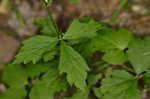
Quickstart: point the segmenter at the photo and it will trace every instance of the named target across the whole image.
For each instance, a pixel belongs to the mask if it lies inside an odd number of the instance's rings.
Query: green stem
[[[57,33],[58,33],[57,37],[58,36],[59,39],[61,34],[60,31],[61,30],[59,30],[57,25],[55,21],[52,16],[52,11],[46,6],[44,1],[42,0],[40,0],[42,4],[43,8],[44,7],[48,14],[48,16],[52,22],[52,23],[55,28]]]
[[[141,79],[141,77],[142,79],[144,75],[142,74],[138,74],[140,75],[136,75],[135,78],[137,80]]]
[[[122,67],[128,71],[133,72],[131,73],[135,73],[134,70],[124,65]]]
[[[23,27],[27,29],[27,25],[23,16],[20,12],[19,9],[15,8],[12,9],[12,10],[16,15],[17,18],[19,22]]]
[[[128,0],[120,0],[120,4],[119,5],[116,9],[113,15],[112,14],[111,22],[114,23],[119,15],[119,14],[124,6],[124,5],[128,3]]]

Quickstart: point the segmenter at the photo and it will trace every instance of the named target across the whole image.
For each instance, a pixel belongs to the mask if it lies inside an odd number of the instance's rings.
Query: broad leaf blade
[[[24,87],[27,83],[27,80],[28,76],[25,69],[24,69],[22,65],[12,64],[8,64],[7,66],[6,64],[2,77],[2,81],[8,86],[10,87],[4,92],[5,93],[0,94],[0,99],[24,99],[27,93]]]
[[[102,77],[102,75],[100,74],[91,74],[88,76],[87,83],[88,81],[88,86],[91,87],[95,85],[96,85],[96,84]]]
[[[15,65],[17,64],[14,65],[10,64],[8,65],[7,65],[3,74],[2,81],[3,79],[3,83],[4,82],[8,85],[9,85],[10,88],[18,88],[22,87],[27,84],[27,78],[28,78],[27,74],[25,70],[21,65]]]
[[[19,53],[16,57],[16,59],[14,63],[19,63],[17,64],[21,63],[28,64],[26,63],[33,62],[34,64],[36,63],[41,59],[42,59],[44,54],[52,51],[55,47],[58,41],[56,38],[54,38],[46,36],[36,36],[29,38],[30,39],[24,41],[23,44],[24,45],[21,49]]]
[[[95,96],[99,98],[100,99],[101,99],[103,95],[101,91],[101,88],[93,88],[93,89]]]
[[[30,99],[53,99],[53,93],[51,93],[51,89],[50,89],[48,84],[46,82],[40,81],[36,83],[33,87],[30,93]]]
[[[50,63],[39,63],[35,64],[26,64],[26,67],[25,68],[27,72],[25,73],[29,76],[27,77],[32,77],[33,78],[38,76],[42,73],[48,72],[48,70],[49,70],[51,65],[53,64]]]
[[[91,56],[94,52],[99,51],[105,52],[108,51],[106,52],[113,50],[122,50],[126,49],[129,45],[129,44],[133,37],[131,33],[126,30],[122,29],[120,30],[116,30],[109,28],[103,27],[102,29],[98,31],[99,34],[93,39],[88,41],[88,42],[82,44],[80,48],[82,50],[81,53],[86,57]]]
[[[117,71],[113,71],[111,75],[105,78],[102,82],[101,91],[103,95],[103,99],[141,99],[140,94],[140,92],[138,88],[138,84],[137,80],[135,80],[134,76],[133,76],[127,72],[122,70],[115,70]]]
[[[101,30],[99,34],[101,38],[101,39],[105,41],[104,43],[109,44],[115,48],[120,49],[118,50],[123,50],[128,47],[128,45],[132,38],[132,34],[128,31],[124,29],[121,29],[117,31],[118,30],[114,30],[109,28],[106,28],[102,30],[102,32]]]
[[[93,20],[91,20],[88,22],[80,22],[80,21],[76,19],[77,20],[74,20],[67,31],[64,36],[64,39],[72,41],[70,40],[78,40],[92,38],[96,36],[97,35],[97,31],[101,28],[101,25]]]
[[[140,40],[134,41],[134,44],[133,42],[129,48],[128,53],[128,55],[129,59],[135,70],[138,74],[143,72],[147,70],[148,69],[150,69],[150,47],[149,45],[150,41],[150,37],[145,38],[144,40]]]
[[[57,49],[55,49],[50,52],[44,54],[43,58],[44,62],[46,62],[50,61],[54,59],[58,52],[57,53]]]
[[[77,52],[71,47],[67,45],[63,42],[62,44],[61,42],[61,53],[60,60],[59,69],[61,73],[67,73],[67,78],[68,82],[72,85],[73,84],[75,84],[75,86],[83,90],[84,90],[86,86],[86,82],[85,82],[87,75],[87,71],[89,70],[88,66],[86,62],[78,52]]]
[[[121,65],[127,61],[128,59],[127,55],[122,51],[118,50],[114,50],[110,51],[106,52],[107,53],[103,56],[103,60],[109,63],[109,64],[120,65]]]
[[[24,87],[20,87],[22,88],[9,88],[5,93],[1,94],[0,95],[0,99],[24,99],[27,93]]]
[[[56,92],[64,91],[68,88],[68,84],[66,80],[65,80],[63,76],[60,76],[58,70],[54,67],[52,67],[47,74],[45,74],[43,78],[41,78],[43,79],[36,82],[36,83],[33,87],[30,94],[30,99],[54,99],[54,96]]]

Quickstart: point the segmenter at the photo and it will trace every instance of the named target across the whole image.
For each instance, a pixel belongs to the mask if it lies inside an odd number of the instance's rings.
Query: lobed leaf
[[[136,79],[133,77],[135,76],[133,76],[127,72],[123,70],[115,70],[117,71],[113,71],[111,75],[105,78],[102,82],[102,84],[101,89],[100,89],[103,95],[102,99],[141,99],[140,92],[138,88],[138,83]]]
[[[57,67],[51,67],[49,70],[49,72],[45,74],[43,78],[42,79],[42,80],[37,81],[33,87],[30,94],[30,99],[54,99],[54,96],[56,92],[64,91],[68,88],[68,84],[66,80],[65,81],[65,77],[59,75],[59,73],[57,69],[55,68]]]
[[[84,90],[86,87],[86,82],[85,82],[87,75],[87,71],[89,70],[88,66],[86,62],[78,52],[77,52],[71,47],[67,45],[63,42],[62,44],[61,42],[61,53],[60,58],[59,71],[62,73],[67,73],[67,79],[70,84],[70,85],[75,84],[75,86],[81,89],[82,90]]]
[[[132,43],[129,47],[129,49],[127,53],[128,53],[129,60],[133,66],[136,72],[137,74],[138,72],[138,74],[143,72],[147,70],[148,69],[150,69],[150,47],[149,45],[150,41],[150,37],[147,37],[143,40],[138,40],[138,39]]]
[[[130,42],[131,41],[133,37],[131,33],[126,30],[123,29],[119,30],[115,30],[110,28],[106,28],[106,27],[98,31],[99,34],[94,38],[93,39],[88,41],[89,42],[84,43],[81,45],[80,46],[80,47],[82,51],[81,53],[86,57],[91,56],[91,54],[97,51],[108,52],[114,50],[120,50],[122,51],[128,47]]]
[[[89,22],[79,22],[81,21],[77,19],[75,20],[74,20],[65,34],[63,38],[66,40],[72,41],[73,40],[78,40],[79,41],[83,39],[86,39],[95,37],[97,35],[97,31],[101,28],[101,25],[97,22],[93,20],[89,20]]]
[[[16,57],[16,59],[14,63],[19,63],[17,64],[21,63],[28,64],[26,63],[33,62],[34,64],[36,63],[44,57],[42,56],[46,53],[50,53],[55,47],[58,42],[58,39],[46,36],[36,36],[32,37],[27,40],[26,40],[23,42],[23,46],[20,51]],[[52,55],[53,57],[53,54]]]
[[[118,65],[122,65],[124,63],[128,60],[128,56],[122,51],[118,50],[113,50],[106,52],[107,53],[103,56],[103,60],[109,63],[110,64]]]

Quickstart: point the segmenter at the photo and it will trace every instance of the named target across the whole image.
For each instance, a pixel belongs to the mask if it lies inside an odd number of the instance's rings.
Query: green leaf
[[[87,81],[88,83],[89,88],[90,87],[96,84],[102,77],[102,75],[100,74],[90,74],[88,77]]]
[[[101,91],[103,95],[103,98],[101,99],[141,99],[140,92],[138,88],[138,83],[134,76],[133,76],[127,72],[123,70],[115,70],[117,71],[113,71],[111,75],[105,78],[102,82]]]
[[[50,86],[48,82],[38,81],[33,87],[30,93],[30,99],[53,99],[53,96],[52,89],[50,89]]]
[[[75,3],[80,2],[80,0],[69,0],[70,2]]]
[[[52,51],[55,47],[58,42],[59,41],[55,38],[50,37],[46,36],[36,36],[29,38],[30,39],[24,41],[23,43],[23,47],[21,49],[19,53],[16,57],[16,59],[14,63],[19,63],[17,64],[21,63],[28,64],[26,63],[33,62],[35,64],[37,62],[42,59],[44,54]]]
[[[101,88],[98,88],[94,87],[93,89],[95,96],[101,99],[103,95],[101,91]]]
[[[57,53],[57,49],[55,49],[50,52],[44,54],[43,58],[44,62],[46,62],[50,61],[54,59]]]
[[[43,78],[42,79],[42,80],[37,81],[33,87],[29,96],[30,96],[30,99],[54,99],[54,96],[56,92],[65,91],[66,91],[68,87],[68,83],[67,82],[64,78],[65,78],[64,76],[60,76],[58,70],[57,71],[56,67],[51,67],[53,68],[49,69],[49,72],[45,74]]]
[[[106,52],[107,53],[103,56],[103,60],[109,63],[109,64],[120,65],[121,65],[127,61],[128,59],[127,55],[122,51],[118,50],[113,50]]]
[[[6,65],[4,73],[3,72],[3,77],[2,78],[3,82],[7,84],[7,86],[8,84],[10,88],[18,88],[23,87],[26,83],[27,85],[27,74],[24,68],[20,65],[14,64],[16,65],[8,64],[10,65]]]
[[[89,93],[89,89],[87,87],[85,91],[83,91],[79,89],[74,93],[74,95],[70,98],[68,99],[88,99]]]
[[[20,87],[22,88],[9,88],[5,93],[1,94],[0,95],[0,99],[24,99],[27,93],[24,87]]]
[[[25,68],[27,72],[26,72],[28,76],[28,77],[32,77],[33,78],[40,75],[41,73],[45,73],[46,72],[50,69],[51,65],[54,65],[50,63],[38,63],[36,64],[26,64],[26,68]]]
[[[150,72],[148,72],[144,74],[144,83],[147,85],[149,93],[150,91]]]
[[[120,50],[123,50],[128,47],[128,45],[132,38],[132,33],[131,33],[128,31],[124,29],[121,29],[117,31],[118,30],[114,30],[109,28],[106,28],[101,31],[99,31],[99,36],[100,34],[99,39],[100,39],[106,42],[98,42],[103,44],[99,44],[104,46],[104,48],[110,48],[111,47],[112,48],[116,48]],[[108,46],[106,45],[110,45],[110,47],[106,47]]]
[[[150,37],[148,37],[143,40],[138,40],[133,42],[129,48],[128,52],[128,56],[130,61],[134,68],[136,72],[137,74],[138,72],[138,74],[143,72],[147,70],[148,69],[150,69],[150,47],[149,45],[150,41]]]
[[[88,21],[90,22],[80,22],[80,20],[76,20],[78,19],[74,20],[65,34],[63,38],[66,40],[71,40],[69,41],[74,40],[79,40],[91,38],[95,37],[97,35],[97,31],[101,28],[101,25],[95,21],[93,20]]]
[[[34,20],[34,24],[42,28],[41,32],[44,34],[55,37],[57,36],[57,30],[54,25],[52,20],[49,18],[39,18]],[[51,1],[53,0],[48,0],[48,3]]]
[[[86,88],[86,82],[85,82],[87,75],[87,71],[89,70],[88,66],[86,62],[78,52],[77,52],[71,47],[67,45],[63,42],[62,44],[61,42],[61,53],[60,60],[59,69],[61,73],[67,73],[67,79],[70,84],[70,85],[75,84],[75,86],[83,90]]]
[[[96,37],[91,40],[90,40],[87,42],[80,45],[80,47],[82,55],[84,55],[86,57],[91,56],[94,52],[98,51],[107,52],[105,51],[118,50],[123,50],[128,47],[129,44],[132,39],[132,37],[133,37],[131,33],[126,30],[123,29],[119,30],[118,31],[110,28],[103,27],[98,33],[99,33]]]

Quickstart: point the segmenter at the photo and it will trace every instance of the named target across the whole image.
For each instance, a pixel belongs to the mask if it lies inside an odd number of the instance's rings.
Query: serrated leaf
[[[8,84],[10,88],[18,88],[23,87],[26,83],[27,85],[27,77],[28,77],[26,72],[24,68],[20,65],[15,64],[15,65],[10,64],[5,67],[5,71],[4,71],[2,79],[5,84],[6,82],[7,86]]]
[[[106,52],[107,53],[103,56],[103,60],[109,63],[109,64],[120,65],[121,65],[127,61],[128,59],[127,55],[122,51],[118,50],[113,50]]]
[[[52,52],[50,51],[53,50],[58,42],[59,41],[55,38],[50,37],[46,36],[36,36],[29,38],[30,39],[24,41],[23,43],[23,47],[21,49],[19,53],[16,57],[16,59],[14,63],[19,63],[17,64],[21,63],[28,64],[26,63],[33,62],[34,64],[36,63],[41,59],[42,59],[44,54],[48,52]]]
[[[54,59],[56,54],[57,54],[57,49],[53,50],[50,52],[44,54],[43,58],[44,62],[46,62],[50,61]]]
[[[99,35],[102,37],[100,38],[106,42],[104,43],[107,43],[111,45],[115,48],[122,50],[124,50],[126,47],[127,49],[127,47],[129,43],[132,38],[132,34],[128,31],[124,29],[121,29],[117,31],[118,30],[109,29],[111,28],[105,28],[107,29],[102,29],[104,30],[100,31]]]
[[[127,72],[123,70],[117,70],[112,72],[111,76],[106,77],[102,82],[101,91],[103,95],[103,98],[101,99],[141,99],[140,92],[138,88],[138,83],[136,79],[133,77],[135,76],[133,76]]]
[[[120,30],[116,30],[109,28],[104,27],[97,33],[99,33],[94,39],[90,40],[87,42],[82,44],[80,48],[81,48],[82,52],[81,52],[85,57],[92,56],[90,55],[97,51],[101,51],[104,52],[114,50],[123,50],[128,47],[129,44],[133,37],[131,33],[126,30],[122,29]]]
[[[150,69],[150,47],[149,45],[150,41],[150,37],[148,37],[143,40],[138,40],[133,42],[135,43],[131,43],[133,44],[129,47],[128,54],[129,59],[135,70],[138,74],[143,72],[147,70],[148,69]]]
[[[30,94],[30,99],[54,99],[54,96],[56,92],[64,91],[68,88],[68,84],[66,80],[65,80],[63,76],[60,76],[58,70],[57,71],[56,67],[52,67],[47,74],[45,74],[43,78],[42,79],[42,80],[37,81],[37,82],[33,87]]]
[[[4,92],[6,93],[0,94],[0,99],[24,99],[27,93],[24,87],[20,87],[22,88],[10,88],[6,90],[8,91]]]
[[[58,36],[57,35],[57,30],[53,24],[53,21],[49,18],[39,18],[34,20],[34,24],[42,28],[41,32],[44,34],[54,37]],[[53,0],[48,0],[48,2],[51,1]]]
[[[67,79],[70,84],[70,85],[75,84],[75,86],[81,89],[82,90],[84,90],[86,86],[86,82],[85,82],[87,75],[87,71],[89,70],[88,66],[86,62],[78,52],[77,52],[71,47],[67,45],[63,42],[62,44],[61,42],[61,51],[60,60],[59,69],[61,73],[67,73]]]
[[[90,22],[80,22],[80,21],[76,19],[77,20],[74,20],[65,34],[63,38],[66,40],[71,40],[69,41],[74,40],[79,40],[91,38],[95,37],[97,35],[97,31],[101,28],[101,25],[95,21],[93,20],[88,21]]]

